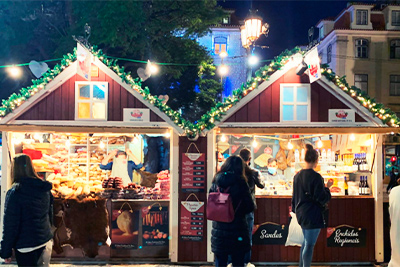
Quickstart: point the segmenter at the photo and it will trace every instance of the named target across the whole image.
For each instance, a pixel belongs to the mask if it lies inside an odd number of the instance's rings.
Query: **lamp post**
[[[247,56],[251,56],[256,46],[255,43],[261,35],[267,36],[269,31],[269,27],[268,23],[263,23],[261,17],[256,14],[256,11],[250,10],[250,14],[245,20],[244,24],[241,28],[241,36],[242,46],[247,50]],[[252,73],[252,68],[250,64],[247,80],[251,79]]]

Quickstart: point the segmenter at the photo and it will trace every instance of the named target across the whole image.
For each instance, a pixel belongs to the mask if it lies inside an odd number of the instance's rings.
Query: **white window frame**
[[[357,10],[356,11],[356,25],[368,25],[369,21],[369,11],[366,9],[359,9]],[[366,13],[365,22],[364,24],[363,22],[363,13]],[[358,23],[358,20],[359,16],[357,15],[360,15],[360,23]]]
[[[212,54],[215,55],[219,55],[220,52],[221,54],[221,50],[218,54],[216,53],[215,52],[215,45],[218,44],[215,41],[216,38],[225,38],[226,40],[226,53],[228,53],[228,46],[229,40],[228,36],[216,35],[217,36],[213,36],[212,43]],[[225,44],[223,43],[218,43],[219,44]]]
[[[310,123],[311,121],[311,88],[310,84],[298,83],[281,83],[280,86],[280,122],[286,124],[298,124],[299,122],[304,123]],[[307,103],[302,103],[298,104],[297,102],[283,102],[283,87],[293,87],[294,89],[294,93],[293,98],[297,100],[297,88],[300,87],[307,87],[308,99]],[[286,104],[294,106],[294,110],[293,108],[294,114],[293,113],[294,120],[292,121],[284,121],[283,118],[283,105],[287,105]],[[297,120],[297,106],[308,106],[307,113],[307,120],[303,121]]]
[[[82,81],[78,81],[76,82],[75,83],[75,120],[78,121],[107,121],[108,119],[108,96],[109,86],[108,82],[100,82]],[[78,118],[78,103],[104,103],[106,104],[105,109],[106,113],[105,115],[105,119],[96,119],[92,118],[93,116],[93,108],[91,104],[90,107],[90,114],[91,118]],[[104,100],[93,100],[93,86],[96,85],[101,85],[106,87],[105,98]],[[79,100],[79,85],[90,85],[90,100]]]
[[[391,14],[392,20],[392,21],[391,25],[394,26],[400,26],[400,19],[399,17],[399,21],[395,21],[394,18],[395,20],[395,16],[393,15],[398,14],[396,15],[400,17],[400,10],[392,10]]]

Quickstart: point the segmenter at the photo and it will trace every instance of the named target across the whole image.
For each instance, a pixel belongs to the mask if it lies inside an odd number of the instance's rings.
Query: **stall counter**
[[[329,204],[329,219],[328,228],[322,230],[315,247],[314,252],[313,262],[374,262],[375,258],[375,223],[374,198],[371,196],[333,196]],[[256,196],[257,210],[255,210],[255,230],[253,234],[252,262],[298,262],[300,247],[285,247],[284,242],[286,239],[284,235],[288,232],[282,231],[282,241],[272,241],[279,244],[255,244],[265,242],[265,239],[260,241],[260,231],[256,229],[269,224],[272,228],[278,226],[278,231],[281,229],[288,229],[290,218],[289,212],[291,208],[291,196]],[[342,247],[338,244],[332,246],[332,238],[328,241],[328,232],[333,238],[337,229],[342,229],[342,227],[348,228],[353,226],[356,233],[360,232],[360,244],[346,244]]]

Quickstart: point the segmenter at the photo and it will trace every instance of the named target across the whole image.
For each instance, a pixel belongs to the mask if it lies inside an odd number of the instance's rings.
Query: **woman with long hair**
[[[295,175],[293,184],[292,211],[296,213],[298,222],[302,229],[304,236],[304,241],[301,247],[299,267],[309,267],[311,264],[313,254],[313,250],[321,229],[327,226],[324,217],[324,208],[331,198],[330,190],[326,188],[322,176],[314,170],[318,163],[319,153],[311,145],[307,144],[305,157],[306,167]]]
[[[49,266],[52,246],[52,240],[53,236],[51,230],[52,218],[53,212],[52,207],[53,198],[51,192],[52,184],[39,178],[33,167],[32,161],[30,157],[24,154],[19,154],[14,159],[12,173],[13,185],[6,195],[4,216],[3,235],[1,246],[0,255],[7,263],[11,263],[12,250],[14,249],[16,259],[19,266]]]
[[[245,174],[245,163],[239,156],[230,156],[221,167],[220,171],[216,174],[213,180],[210,192],[224,191],[230,194],[232,200],[233,208],[235,212],[234,220],[230,223],[218,222],[214,221],[212,227],[212,235],[211,242],[212,250],[215,255],[215,263],[217,267],[222,266],[227,266],[228,258],[230,256],[232,260],[232,265],[243,267],[245,254],[251,249],[247,223],[246,219],[246,215],[254,210],[254,205]]]

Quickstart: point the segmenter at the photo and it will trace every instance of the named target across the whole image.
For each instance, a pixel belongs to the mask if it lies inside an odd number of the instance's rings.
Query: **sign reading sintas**
[[[355,123],[355,111],[351,109],[329,109],[329,122],[332,123]]]
[[[274,223],[268,222],[267,222],[260,225],[255,225],[253,229],[253,244],[262,245],[284,245],[286,241],[288,233],[288,227],[284,225],[279,225]]]
[[[366,229],[362,228],[356,228],[349,226],[340,226],[336,227],[327,227],[327,246],[330,247],[366,247]]]

